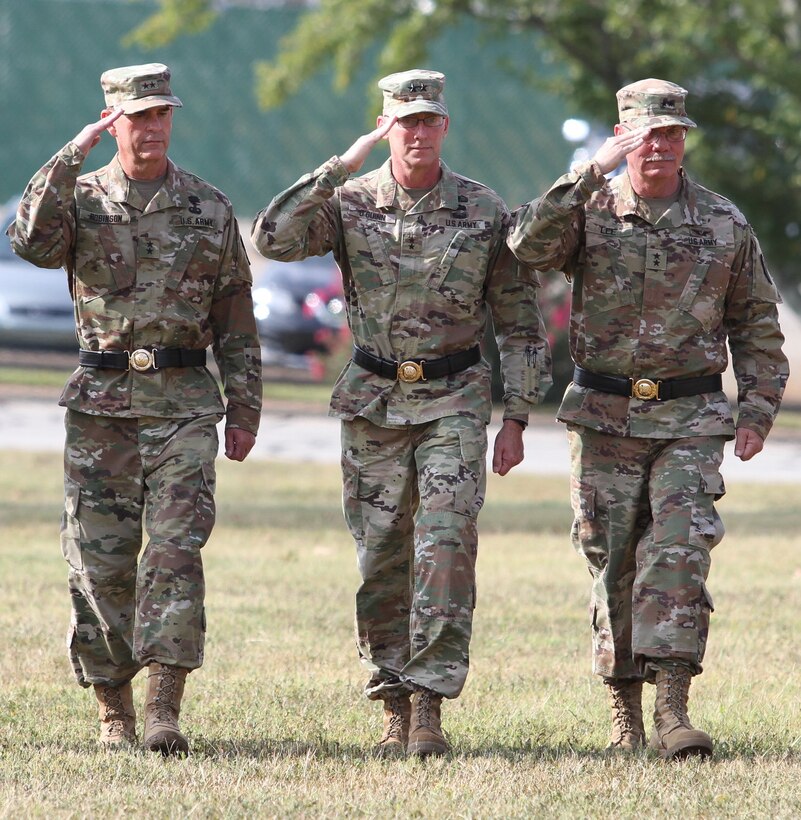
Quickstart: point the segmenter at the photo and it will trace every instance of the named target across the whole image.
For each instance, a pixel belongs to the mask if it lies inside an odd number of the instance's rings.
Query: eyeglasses
[[[649,139],[654,140],[663,135],[669,142],[681,142],[685,141],[688,130],[685,126],[677,125],[672,125],[664,127],[652,129]]]
[[[431,114],[423,117],[409,116],[398,118],[397,125],[406,130],[412,130],[417,128],[420,123],[429,128],[440,128],[443,124],[446,117],[436,114]]]
[[[664,136],[670,142],[682,142],[686,140],[686,136],[689,129],[687,127],[679,125],[674,125],[663,127],[655,127],[651,129],[646,141],[656,141],[660,136]],[[622,123],[623,128],[628,131],[636,130],[632,127]]]

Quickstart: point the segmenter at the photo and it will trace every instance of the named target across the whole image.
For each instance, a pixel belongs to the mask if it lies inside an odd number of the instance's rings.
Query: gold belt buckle
[[[632,379],[632,386],[631,397],[642,400],[653,400],[659,398],[659,383],[646,378],[642,378],[634,382]]]
[[[151,351],[141,348],[129,353],[129,366],[139,372],[144,372],[152,369],[157,370],[155,359],[155,350]]]
[[[408,360],[398,364],[397,376],[398,380],[408,383],[414,383],[421,380],[426,381],[423,372],[423,366],[424,362],[416,362]]]

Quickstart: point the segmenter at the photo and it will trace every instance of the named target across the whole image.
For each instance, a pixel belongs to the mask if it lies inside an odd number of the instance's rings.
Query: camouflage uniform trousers
[[[723,525],[713,505],[725,492],[720,470],[725,437],[703,436],[672,439],[656,439],[615,436],[570,423],[568,433],[572,464],[571,500],[574,516],[572,538],[575,549],[585,558],[593,580],[590,610],[593,640],[593,672],[604,677],[652,679],[655,671],[651,659],[680,659],[700,674],[713,604],[705,583],[710,569],[710,550],[723,538]]]
[[[401,428],[379,427],[361,417],[342,423],[343,506],[346,521],[355,540],[362,583],[356,595],[356,625],[359,656],[371,675],[365,689],[368,698],[381,699],[425,688],[451,699],[459,695],[467,677],[475,595],[475,567],[477,552],[477,517],[485,498],[487,435],[485,422],[465,416],[452,416]]]
[[[124,418],[88,415],[68,409],[66,416],[65,475],[65,505],[61,533],[62,552],[69,565],[69,586],[73,609],[67,649],[78,681],[83,687],[98,683],[118,684],[132,678],[142,667],[153,661],[192,669],[202,665],[205,629],[203,568],[200,551],[210,535],[215,520],[214,491],[218,434],[215,426],[222,416],[213,414],[190,418]],[[138,561],[143,542],[143,524],[149,540]]]

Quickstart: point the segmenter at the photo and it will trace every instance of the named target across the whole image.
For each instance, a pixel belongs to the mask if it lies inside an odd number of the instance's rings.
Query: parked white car
[[[13,220],[17,202],[16,198],[2,209],[0,225],[0,346],[67,350],[77,350],[78,346],[75,330],[72,301],[69,292],[66,272],[62,269],[45,269],[39,268],[16,256],[11,249],[6,229]]]

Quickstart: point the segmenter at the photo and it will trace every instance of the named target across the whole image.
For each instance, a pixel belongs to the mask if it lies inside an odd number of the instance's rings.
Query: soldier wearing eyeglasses
[[[484,185],[453,173],[439,158],[450,124],[443,91],[446,77],[437,71],[411,70],[382,78],[383,112],[373,130],[276,197],[254,222],[253,241],[260,252],[272,259],[289,261],[332,252],[342,272],[354,353],[334,386],[330,413],[342,420],[343,508],[356,545],[362,581],[355,600],[358,652],[370,675],[365,694],[384,705],[384,733],[375,751],[379,756],[442,755],[449,747],[441,728],[441,700],[458,697],[466,681],[475,597],[476,521],[485,497],[486,426],[491,415],[490,368],[478,349],[490,313],[500,349],[505,390],[503,424],[494,444],[493,470],[503,476],[523,459],[523,433],[531,406],[541,399],[550,382],[550,356],[537,303],[538,275],[516,261],[504,242],[511,215],[498,195]],[[389,142],[390,158],[377,170],[355,177],[371,151],[382,140]]]
[[[734,454],[745,461],[759,453],[778,411],[788,372],[776,307],[781,300],[751,227],[733,203],[693,182],[682,167],[687,131],[696,125],[685,113],[686,90],[664,80],[646,79],[618,91],[619,124],[591,160],[560,178],[545,194],[522,211],[508,242],[517,257],[539,269],[561,269],[572,284],[571,349],[576,368],[557,415],[567,426],[572,458],[573,543],[593,574],[591,613],[595,673],[603,677],[611,695],[613,726],[610,749],[634,751],[646,743],[641,700],[644,680],[657,686],[651,746],[667,758],[712,754],[712,738],[691,725],[686,708],[691,678],[701,672],[713,602],[707,586],[711,550],[722,538],[723,528],[713,503],[726,492],[720,471],[725,441],[735,439]],[[727,341],[738,386],[738,413],[736,423],[720,378],[728,364]],[[628,170],[610,180],[605,178],[625,160]]]

